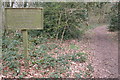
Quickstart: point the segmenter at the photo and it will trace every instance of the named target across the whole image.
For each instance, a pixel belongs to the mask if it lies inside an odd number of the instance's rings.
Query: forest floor
[[[118,74],[118,45],[117,32],[109,32],[107,29],[107,25],[102,25],[104,26],[99,26],[95,28],[90,30],[87,32],[86,33],[82,41],[87,44],[87,48],[86,46],[88,52],[89,52],[92,58],[91,57],[92,61],[91,59],[92,62],[92,66],[94,67],[94,70],[93,77],[98,78],[98,77],[101,78],[106,78],[104,77],[113,78],[117,78]]]
[[[38,44],[35,46],[30,46],[31,48],[30,55],[31,57],[30,62],[31,60],[29,68],[26,69],[24,65],[24,60],[22,59],[18,60],[20,63],[20,67],[18,71],[17,69],[17,74],[15,71],[11,71],[7,66],[3,69],[3,77],[8,78],[49,78],[47,77],[54,78],[59,78],[60,76],[63,78],[92,78],[90,77],[97,78],[117,78],[118,74],[118,45],[117,32],[109,32],[107,29],[107,25],[98,26],[87,31],[83,37],[79,40],[67,40],[62,43],[59,41],[52,40],[52,41],[43,42],[42,44]],[[22,44],[20,47],[19,45],[19,49],[18,53],[21,54],[22,54]],[[44,64],[39,64],[42,62]],[[10,60],[9,63],[12,63]],[[17,65],[15,64],[13,63],[13,65]],[[40,42],[39,39],[38,42]],[[46,40],[41,40],[44,41]],[[86,58],[87,55],[87,60]]]

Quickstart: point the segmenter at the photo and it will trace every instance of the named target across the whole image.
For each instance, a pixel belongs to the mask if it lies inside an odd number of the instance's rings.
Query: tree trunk
[[[63,32],[62,33],[61,42],[63,42],[64,35],[65,33],[66,27],[65,25]]]
[[[58,21],[58,26],[60,26],[61,22],[60,23],[62,14],[60,12],[59,23]],[[56,40],[58,40],[58,38],[59,32],[57,28]]]
[[[10,0],[9,3],[10,3],[10,7],[12,7],[12,1]]]
[[[3,59],[2,58],[2,24],[3,26],[2,21],[2,1],[0,0],[0,59],[1,59]],[[2,69],[2,61],[0,60],[0,64],[1,68]],[[2,75],[2,71],[3,70],[1,70],[0,69],[0,75]]]

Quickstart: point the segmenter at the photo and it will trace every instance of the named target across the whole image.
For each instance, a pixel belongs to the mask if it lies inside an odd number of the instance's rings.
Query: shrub
[[[116,31],[120,30],[119,24],[118,26],[119,21],[118,16],[119,18],[118,9],[118,4],[117,3],[114,5],[113,6],[111,9],[110,18],[110,25],[108,27],[110,32],[111,31]]]
[[[46,37],[60,39],[78,38],[78,34],[79,35],[83,33],[82,25],[87,19],[87,13],[86,4],[84,3],[74,3],[76,2],[70,3],[71,2],[63,3],[65,2],[57,3],[54,2],[50,3],[43,3],[42,6],[43,6],[44,10],[44,30],[42,30],[30,31],[30,35],[34,36],[38,36],[40,35]],[[40,3],[36,4],[37,8],[38,7],[42,5],[38,5]],[[82,5],[84,6],[81,6]]]

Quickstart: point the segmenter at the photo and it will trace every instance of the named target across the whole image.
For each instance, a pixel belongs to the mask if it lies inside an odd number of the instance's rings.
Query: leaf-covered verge
[[[3,73],[4,77],[9,78],[48,78],[83,78],[88,77],[88,78],[92,77],[93,69],[89,61],[89,56],[87,53],[80,49],[79,44],[78,46],[79,41],[77,40],[72,40],[64,41],[62,44],[60,40],[55,41],[54,39],[49,39],[40,37],[29,37],[29,68],[26,68],[25,65],[24,58],[24,54],[22,42],[22,35],[15,32],[9,32],[9,34],[8,35],[3,37],[4,38],[3,43]]]

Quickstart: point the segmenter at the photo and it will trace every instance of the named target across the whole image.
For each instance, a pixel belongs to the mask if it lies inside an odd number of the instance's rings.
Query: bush
[[[118,16],[119,18],[118,9],[118,4],[117,3],[114,5],[113,6],[111,9],[110,20],[110,24],[108,28],[109,28],[109,31],[116,31],[120,30],[120,27],[118,25],[119,21]]]
[[[87,19],[87,13],[86,4],[84,3],[74,3],[76,2],[69,3],[71,2],[63,3],[65,2],[57,3],[53,2],[51,3],[43,3],[42,6],[43,6],[44,10],[44,30],[30,31],[30,34],[33,36],[37,36],[41,35],[46,37],[60,39],[66,39],[79,37],[77,36],[83,33],[82,23],[83,24]],[[37,7],[41,6],[41,5],[37,5],[41,3],[37,3],[36,5]]]

